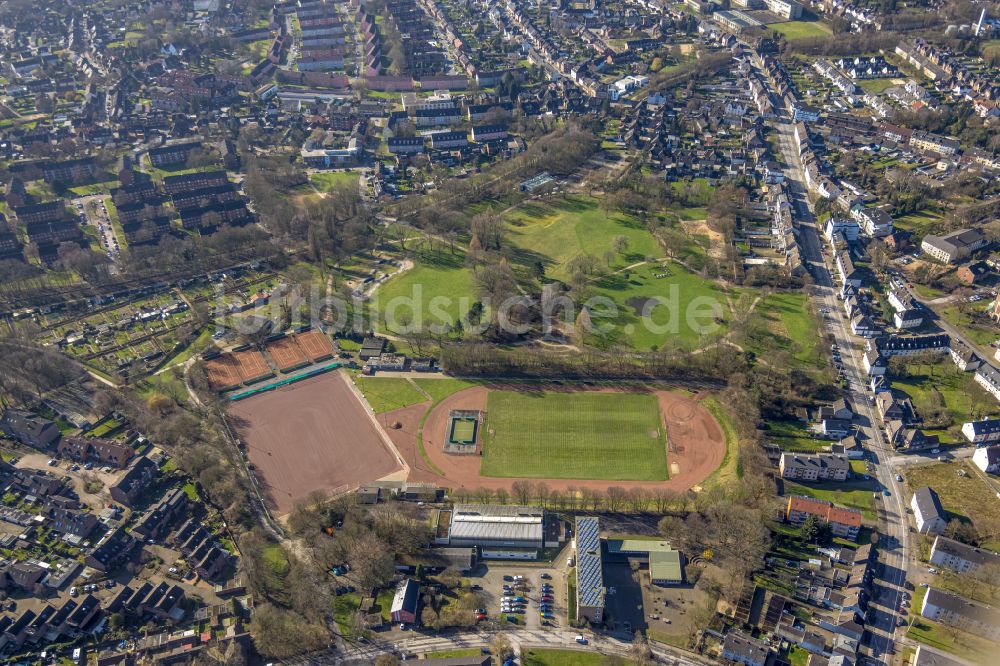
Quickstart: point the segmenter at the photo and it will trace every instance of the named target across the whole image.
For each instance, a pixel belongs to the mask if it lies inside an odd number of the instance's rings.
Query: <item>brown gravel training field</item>
[[[380,435],[372,418],[340,372],[334,371],[233,403],[229,409],[230,419],[245,446],[258,479],[278,515],[288,513],[297,501],[317,490],[327,492],[346,486],[351,488],[379,479],[403,469]]]
[[[427,416],[422,431],[425,451],[433,467],[420,456],[418,441],[419,423],[430,403],[414,405],[385,414],[387,423],[398,422],[401,428],[387,432],[411,468],[409,480],[435,482],[450,488],[509,488],[514,479],[481,476],[479,472],[481,458],[477,455],[448,455],[442,448],[448,425],[450,411],[457,409],[485,409],[489,388],[511,390],[513,385],[499,385],[494,387],[480,386],[462,390],[442,400]],[[726,451],[725,435],[717,421],[699,402],[698,398],[671,391],[655,391],[671,446],[667,453],[667,461],[672,477],[664,482],[548,479],[531,479],[535,482],[543,481],[552,489],[582,488],[605,489],[612,485],[624,487],[664,488],[681,492],[701,484],[722,464]],[[567,389],[537,385],[534,390],[563,390]]]

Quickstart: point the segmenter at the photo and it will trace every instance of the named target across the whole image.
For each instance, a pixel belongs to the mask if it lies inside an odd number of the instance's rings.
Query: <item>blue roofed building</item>
[[[592,517],[578,517],[576,522],[577,580],[577,621],[584,617],[593,624],[601,624],[603,620],[606,592],[604,584],[601,545],[599,534],[599,519]]]

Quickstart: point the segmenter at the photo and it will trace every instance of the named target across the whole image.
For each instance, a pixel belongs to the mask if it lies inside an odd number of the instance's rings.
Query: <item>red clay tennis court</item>
[[[242,380],[239,371],[238,365],[231,355],[227,354],[205,361],[205,369],[208,381],[211,387],[215,390],[221,390],[241,385]]]
[[[249,382],[263,378],[272,374],[271,370],[261,352],[256,350],[245,350],[247,351],[233,352],[230,355],[234,360],[238,367],[240,375],[244,382]]]
[[[287,336],[268,343],[267,350],[270,354],[278,370],[284,372],[301,366],[306,364],[308,360],[293,337]]]
[[[322,332],[315,329],[296,334],[295,339],[301,349],[310,360],[314,362],[327,359],[333,355],[334,349],[330,338]]]

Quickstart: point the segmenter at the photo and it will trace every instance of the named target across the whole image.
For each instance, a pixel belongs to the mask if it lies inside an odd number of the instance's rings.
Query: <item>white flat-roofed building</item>
[[[453,509],[447,539],[449,547],[478,547],[484,551],[484,557],[488,555],[495,557],[526,558],[544,547],[559,545],[558,521],[539,507],[461,504],[457,504]],[[550,539],[546,540],[547,528]]]
[[[857,241],[860,231],[858,223],[854,220],[843,218],[832,218],[828,220],[825,230],[825,234],[827,239],[830,243],[834,243],[838,236],[842,236],[846,241],[851,242]]]
[[[802,15],[803,8],[801,4],[792,0],[764,0],[765,5],[767,6],[768,10],[782,18],[789,20],[799,19]]]

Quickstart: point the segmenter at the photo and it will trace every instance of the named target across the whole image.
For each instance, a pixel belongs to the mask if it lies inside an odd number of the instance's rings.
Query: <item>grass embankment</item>
[[[703,399],[701,403],[717,421],[722,429],[726,443],[726,452],[720,467],[706,480],[704,485],[716,485],[725,486],[741,477],[742,473],[739,466],[739,438],[734,426],[725,409],[718,401],[714,395]]]
[[[422,402],[426,400],[425,396],[419,391],[409,379],[389,377],[359,377],[354,378],[355,383],[369,404],[377,414],[388,412]]]

